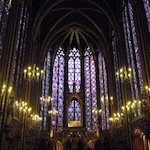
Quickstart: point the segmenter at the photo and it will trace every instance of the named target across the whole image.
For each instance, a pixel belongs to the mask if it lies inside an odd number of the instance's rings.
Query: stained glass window
[[[1,61],[1,57],[3,46],[3,42],[5,37],[5,33],[7,26],[7,22],[9,14],[8,5],[8,1],[6,0],[1,0],[0,3],[0,59]]]
[[[53,81],[52,88],[52,98],[53,100],[52,109],[58,110],[58,114],[53,116],[52,117],[52,123],[51,121],[53,129],[54,130],[62,130],[63,126],[63,117],[64,105],[63,107],[64,101],[64,52],[62,48],[59,48],[56,56],[54,61],[53,70],[53,79],[52,83]]]
[[[113,54],[114,66],[115,72],[118,72],[119,68],[118,65],[119,63],[118,58],[117,47],[115,35],[114,31],[112,31],[112,48]],[[116,78],[116,90],[117,102],[118,110],[123,104],[121,100],[121,91],[120,93],[121,89],[118,78]]]
[[[91,51],[90,48],[87,48],[85,51],[84,57],[85,55],[84,62],[84,68],[85,84],[85,103],[86,107],[85,111],[86,117],[86,129],[89,130],[96,130],[97,120],[97,116],[92,112],[97,109],[97,98],[96,81],[96,75],[95,64],[93,56]]]
[[[50,81],[50,50],[49,52],[48,50],[47,55],[44,62],[44,74],[42,82],[42,97],[45,98],[49,95]],[[47,128],[47,116],[48,108],[48,104],[44,103],[46,104],[42,103],[42,98],[41,100],[41,107],[40,111],[41,109],[40,115],[42,118],[42,130],[46,130]]]
[[[50,58],[51,60],[50,54],[50,50],[49,52],[48,50],[47,55],[44,62],[44,74],[42,82],[42,90],[43,96],[48,95],[49,95],[50,81]]]
[[[68,121],[81,121],[81,109],[80,104],[77,100],[73,99],[70,103],[68,107]]]
[[[16,57],[15,61],[13,75],[14,73],[14,80],[16,84],[16,89],[17,87],[19,82],[21,82],[22,78],[20,75],[21,70],[23,66],[24,57],[25,53],[26,46],[27,34],[28,29],[29,13],[29,8],[27,4],[28,3],[23,3],[21,10],[21,14],[20,19],[18,31],[16,47]]]
[[[136,28],[134,21],[133,9],[131,4],[129,3],[127,4],[123,12],[123,24],[124,28],[125,40],[127,56],[128,66],[130,66],[132,69],[132,78],[131,83],[130,81],[131,87],[132,99],[135,100],[140,100],[140,95],[143,91],[144,89],[142,73],[140,57],[139,53],[139,49],[137,37]],[[137,115],[136,113],[135,115]],[[139,87],[141,88],[138,88]]]
[[[109,128],[109,107],[108,103],[109,105],[108,99],[109,101],[108,96],[108,89],[107,78],[106,65],[104,59],[104,58],[100,52],[99,53],[98,59],[99,69],[99,73],[100,89],[100,98],[102,114],[101,113],[102,121],[102,130],[105,130]]]
[[[69,54],[68,69],[68,80],[69,92],[73,92],[73,89],[75,83],[75,92],[79,92],[80,91],[81,77],[81,70],[80,57],[79,50],[78,50],[75,48],[74,48],[70,50]]]
[[[147,21],[149,31],[150,33],[150,5],[149,0],[143,0],[143,2],[145,10]]]

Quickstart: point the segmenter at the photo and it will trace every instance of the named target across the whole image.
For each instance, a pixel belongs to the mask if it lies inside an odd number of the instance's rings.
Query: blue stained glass
[[[52,88],[52,96],[53,100],[52,109],[57,110],[58,110],[58,114],[56,115],[52,115],[51,117],[53,130],[62,130],[63,128],[63,113],[64,109],[63,104],[64,98],[63,94],[64,96],[64,53],[62,48],[59,48],[57,54],[55,58],[53,70],[53,78],[52,83],[53,81]]]
[[[81,121],[81,110],[80,103],[76,100],[72,100],[69,105],[68,108],[68,121]]]
[[[16,51],[14,64],[13,69],[13,81],[11,81],[15,83],[15,86],[16,90],[21,87],[20,86],[19,84],[22,83],[22,75],[21,77],[20,72],[22,72],[23,67],[22,65],[24,61],[26,45],[27,35],[28,29],[29,13],[24,13],[27,12],[29,8],[28,7],[26,4],[27,3],[22,3],[21,11],[20,16],[20,18],[17,18],[20,20],[19,25],[19,26],[16,33],[17,33],[16,39],[17,37],[16,46]],[[2,39],[3,38],[5,34],[3,34],[4,33],[7,26],[6,20],[8,20],[5,18],[8,18],[8,15],[6,11],[7,8],[3,8],[6,9],[2,12],[4,13],[2,18],[1,19],[3,25],[4,22],[4,29],[3,26],[2,24],[1,31],[2,29],[3,31],[4,32],[0,32],[1,33],[2,33]],[[1,36],[0,34],[0,38],[1,40]],[[7,6],[7,1],[6,4]]]
[[[150,33],[150,5],[149,0],[143,0],[144,8],[145,8],[145,12],[147,20],[148,28]]]
[[[85,51],[84,57],[85,56],[84,62],[85,74],[84,73],[85,79],[85,101],[86,107],[85,111],[86,115],[86,129],[89,130],[96,130],[97,120],[97,116],[96,116],[91,112],[94,110],[96,110],[97,106],[97,99],[96,92],[97,94],[96,87],[96,75],[95,64],[93,56],[90,50],[90,48],[87,48]]]
[[[0,21],[1,25],[0,30],[0,59],[1,61],[1,56],[4,42],[5,34],[7,26],[7,24],[9,13],[8,7],[7,6],[8,2],[7,0],[5,4],[3,0],[1,0],[0,5]]]
[[[107,99],[106,99],[108,96],[108,89],[107,76],[106,67],[104,59],[100,52],[99,53],[98,59],[99,63],[99,81],[103,81],[101,82],[100,83],[100,95],[102,115],[102,130],[110,129],[109,128],[109,107],[106,102]]]
[[[134,21],[133,9],[131,4],[129,2],[128,4],[123,12],[123,22],[125,38],[126,45],[126,49],[127,55],[128,65],[131,66],[132,70],[132,79],[130,83],[131,87],[131,91],[132,99],[135,100],[135,99],[138,100],[140,99],[140,95],[144,89],[142,73],[140,57],[139,53],[139,49],[137,37],[135,24]],[[140,88],[140,89],[138,88],[139,86]],[[136,113],[135,115],[137,115]]]
[[[70,50],[69,54],[68,69],[68,82],[69,92],[72,93],[73,91],[73,87],[75,82],[75,91],[78,93],[80,91],[81,79],[81,72],[80,57],[79,50],[78,50],[75,48],[74,48]]]
[[[119,64],[118,60],[117,45],[114,31],[112,31],[112,44],[113,56],[114,64],[115,72],[118,72],[119,69],[118,64]],[[120,84],[119,85],[118,79],[116,76],[116,89],[117,101],[116,99],[117,103],[118,109],[123,105],[121,99],[121,93],[120,95],[121,91],[120,93],[121,89]]]
[[[136,65],[138,69],[137,68],[138,72],[138,74],[137,72],[139,79],[140,86],[142,89],[141,93],[144,89],[143,80],[142,76],[142,72],[140,60],[139,50],[137,38],[135,28],[133,17],[133,12],[132,7],[129,3],[129,10],[130,14],[131,26],[133,37],[133,42],[135,50],[135,55],[137,64]],[[139,99],[139,93],[136,93],[137,97],[135,98]]]
[[[46,57],[45,56],[44,67],[44,76],[42,82],[42,97],[48,96],[49,94],[50,82],[49,84],[50,72],[50,53],[48,50]],[[44,121],[43,119],[42,122],[42,130],[46,130],[47,128],[47,117],[44,116],[47,116],[48,108],[48,106],[45,102],[45,107],[42,109],[41,110],[41,115],[42,113],[41,117],[43,118],[45,117]],[[41,108],[42,107],[43,104],[41,104]]]

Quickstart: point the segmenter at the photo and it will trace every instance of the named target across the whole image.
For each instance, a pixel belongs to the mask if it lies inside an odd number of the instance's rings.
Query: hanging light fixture
[[[117,77],[120,78],[121,82],[123,80],[127,80],[131,78],[132,74],[132,69],[130,68],[123,67],[117,72],[116,73]]]
[[[42,79],[44,71],[39,69],[39,67],[37,67],[34,63],[33,67],[29,66],[25,69],[24,70],[24,79],[31,81],[32,80],[38,81]]]

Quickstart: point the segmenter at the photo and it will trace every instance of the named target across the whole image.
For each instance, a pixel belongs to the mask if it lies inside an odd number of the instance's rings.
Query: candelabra
[[[92,111],[92,113],[93,113],[97,116],[98,120],[96,132],[96,136],[99,137],[100,137],[101,127],[102,129],[101,124],[101,118],[102,110],[97,108],[97,109]]]
[[[117,77],[123,82],[125,80],[127,80],[131,78],[131,74],[132,70],[131,68],[122,67],[118,72],[116,72]]]
[[[99,116],[100,115],[101,115],[102,110],[97,108],[98,109],[91,111],[94,113]]]
[[[45,98],[43,95],[41,98],[40,96],[41,105],[47,104],[47,105],[51,104],[52,100],[53,99],[49,96],[45,96]]]
[[[146,85],[145,88],[147,94],[150,95],[150,86]]]
[[[50,124],[49,128],[50,126],[49,131],[50,131],[49,136],[51,139],[53,137],[53,133],[51,121],[52,117],[57,115],[58,114],[58,110],[52,109],[52,106],[51,108],[50,106],[51,109],[48,111],[49,117],[50,121],[49,119]]]
[[[150,86],[148,85],[146,85],[145,88],[145,90],[143,91],[141,99],[142,99],[142,113],[144,114],[144,118],[146,122],[147,121],[150,122]]]
[[[105,123],[103,123],[102,128],[102,129],[106,130],[109,129],[109,117],[113,110],[113,97],[112,96],[108,97],[109,96],[105,95],[101,97],[101,102],[102,116],[103,120],[105,120]]]
[[[110,116],[114,111],[114,105],[113,107],[114,103],[113,98],[112,96],[108,97],[107,95],[106,100],[106,106],[110,105],[109,106],[110,110]]]
[[[27,122],[31,114],[31,112],[32,108],[28,106],[27,102],[22,101],[20,102],[16,101],[15,104],[16,108],[17,106],[19,110],[18,114],[19,112],[19,117],[22,121],[23,125],[22,124],[21,139],[21,148],[19,149],[23,150],[25,146],[24,142],[25,144],[25,134],[27,130],[26,131],[27,126]]]
[[[28,103],[24,101],[19,101],[21,102],[16,101],[14,104],[15,108],[14,111],[15,115],[18,115],[18,117],[22,122],[21,138],[21,142],[20,147],[21,150],[24,150],[26,146],[26,144],[25,144],[27,140],[26,137],[26,136],[28,132],[29,129],[30,131],[30,128],[34,128],[32,126],[36,127],[33,125],[35,121],[36,123],[42,120],[41,119],[39,116],[40,115],[35,114],[35,115],[31,113],[32,109],[32,108],[28,106]]]
[[[5,126],[9,124],[8,121],[10,122],[11,121],[7,119],[10,118],[8,119],[12,118],[12,112],[13,114],[12,105],[12,101],[9,99],[13,96],[12,93],[12,88],[11,86],[7,87],[5,83],[4,83],[2,87],[1,94],[0,109],[1,110],[0,117],[0,126],[1,124],[0,129],[0,148],[4,149],[2,147],[3,139],[4,141],[3,136],[4,138],[3,133]]]
[[[140,101],[134,100],[133,102],[129,101],[128,100],[127,104],[122,106],[120,110],[118,110],[118,112],[112,114],[112,115],[113,116],[108,119],[113,122],[118,122],[122,120],[126,115],[127,112],[129,116],[133,116],[132,115],[135,111],[140,110],[141,112],[142,108],[142,102]]]
[[[28,135],[30,136],[28,139],[28,141],[31,141],[31,138],[34,144],[34,148],[32,149],[36,149],[37,145],[35,144],[37,144],[37,140],[39,140],[40,136],[40,131],[42,119],[43,118],[38,116],[40,115],[34,114],[36,115],[31,115],[32,119],[32,130],[31,128],[32,133],[31,131],[32,134]]]
[[[58,111],[54,109],[53,110],[49,110],[48,113],[50,115],[54,115],[58,114]]]
[[[41,109],[41,114],[40,112],[42,119],[43,117],[42,124],[42,128],[40,138],[41,142],[40,143],[41,147],[43,147],[43,141],[42,143],[43,139],[45,141],[49,140],[48,142],[50,141],[53,136],[53,132],[51,124],[51,120],[52,116],[56,115],[58,112],[57,110],[53,109],[52,108],[52,102],[53,102],[51,97],[47,95],[46,96],[42,96],[40,99]],[[48,145],[44,145],[48,148],[49,147],[49,143]]]
[[[142,108],[142,103],[141,101],[133,100],[135,101],[130,102],[132,101],[128,101],[126,104],[126,105],[121,106],[121,107],[118,111],[118,112],[113,113],[111,117],[109,118],[113,131],[112,129],[112,134],[115,138],[114,137],[115,143],[114,147],[115,145],[116,147],[116,129],[115,129],[116,127],[121,125],[122,122],[123,124],[124,126],[124,121],[126,121],[127,125],[127,131],[128,137],[127,137],[128,139],[126,140],[131,140],[130,137],[131,139],[130,135],[131,137],[130,132],[130,125],[128,121],[131,121],[129,120],[133,118],[130,118],[135,116],[133,114],[136,112],[141,112]],[[132,147],[129,148],[132,149]],[[132,145],[127,145],[130,146]],[[128,144],[130,144],[129,142]]]
[[[47,117],[48,113],[49,106],[51,109],[52,99],[50,96],[43,96],[41,97],[40,97],[41,111],[42,116],[43,120],[42,125],[42,129],[45,130],[47,129],[47,124],[48,126],[47,121],[48,118],[46,118],[46,120],[43,118]]]
[[[128,88],[130,84],[130,80],[132,76],[132,69],[130,68],[123,67],[117,72],[116,73],[118,79],[122,84],[122,93],[123,103],[125,106],[129,104],[127,104],[128,95],[127,88]],[[126,139],[127,143],[127,147],[131,149],[132,149],[131,139],[130,128],[130,122],[129,118],[128,107],[126,107],[124,108],[123,106],[124,112],[124,117],[126,121],[125,121],[126,123],[127,135]],[[121,116],[123,116],[118,114],[118,118],[115,119],[117,119]]]
[[[30,103],[31,106],[32,104],[33,109],[37,109],[37,103],[39,102],[35,102],[35,101],[37,98],[38,97],[37,94],[36,90],[39,86],[38,82],[35,81],[41,81],[43,76],[44,71],[42,70],[34,64],[33,66],[28,66],[25,70],[24,68],[23,75],[24,79],[28,82],[25,82],[25,95],[24,100],[25,98],[26,102]],[[32,95],[32,99],[35,99],[32,101],[30,101],[31,97],[31,92],[33,96],[34,94],[34,98]],[[34,104],[33,102],[34,101]]]
[[[150,86],[146,85],[145,88],[145,95],[144,100],[150,107]]]
[[[25,69],[24,70],[24,79],[28,80],[29,81],[35,81],[33,80],[37,81],[41,80],[43,76],[44,71],[39,69],[39,67],[36,67],[35,63],[32,68],[31,66],[30,66]]]

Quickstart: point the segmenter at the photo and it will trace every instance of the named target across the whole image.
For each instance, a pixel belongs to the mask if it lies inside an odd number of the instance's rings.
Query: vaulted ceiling
[[[109,55],[109,43],[110,31],[111,29],[115,30],[116,36],[118,33],[117,15],[117,4],[118,6],[117,0],[46,0],[48,1],[43,1],[37,4],[36,15],[34,20],[33,29],[32,35],[34,40],[38,40],[40,44],[41,54],[45,55],[46,51],[49,49],[54,50],[61,46],[67,50],[73,47],[78,47],[76,48],[83,49],[89,46],[96,50],[101,49],[103,50],[104,55]]]

